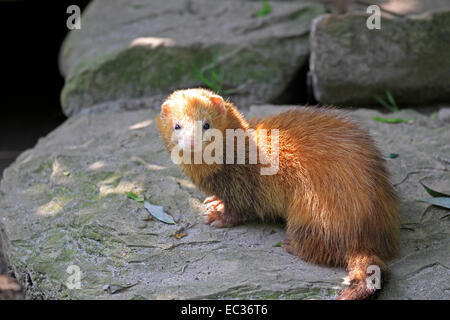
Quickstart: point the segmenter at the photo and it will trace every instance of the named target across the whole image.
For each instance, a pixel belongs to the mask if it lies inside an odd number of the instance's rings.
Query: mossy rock
[[[218,91],[242,105],[272,101],[280,96],[301,68],[306,64],[309,53],[309,33],[311,21],[326,10],[322,5],[309,2],[271,2],[272,11],[261,18],[254,15],[261,7],[261,2],[247,1],[240,2],[213,0],[189,0],[189,5],[181,1],[137,1],[99,0],[91,3],[82,15],[81,29],[70,32],[61,50],[60,67],[66,79],[61,98],[64,113],[69,116],[111,101],[134,99],[144,101],[140,106],[158,104],[175,89],[202,86]]]
[[[379,105],[375,96],[383,97],[386,102],[388,90],[395,99],[397,104],[403,107],[437,104],[450,102],[450,21],[450,9],[442,10],[404,18],[390,18],[381,16],[381,29],[369,30],[366,26],[367,15],[360,13],[353,13],[342,16],[325,15],[314,20],[311,35],[311,56],[310,63],[314,95],[320,103],[344,106],[370,106]]]

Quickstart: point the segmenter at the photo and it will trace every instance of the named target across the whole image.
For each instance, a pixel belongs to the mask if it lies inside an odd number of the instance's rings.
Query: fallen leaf
[[[424,187],[428,194],[432,196],[433,197],[450,197],[450,195],[449,194],[445,194],[432,189],[420,181],[419,181],[422,186]]]
[[[153,205],[146,201],[144,201],[144,205],[145,207],[152,216],[159,220],[168,224],[176,224],[172,217],[165,212],[164,211],[162,206],[159,206]]]
[[[272,8],[270,4],[267,0],[263,0],[262,4],[262,8],[255,14],[257,18],[258,17],[262,17],[268,14],[272,11]]]
[[[394,159],[398,157],[400,155],[395,153],[390,153],[388,157],[392,159]]]
[[[131,192],[126,192],[126,195],[130,198],[138,202],[144,202],[145,198],[146,197],[140,197],[137,195]]]
[[[185,233],[174,233],[173,235],[176,239],[180,239],[188,235]]]
[[[424,200],[419,200],[419,201],[427,203],[433,205],[450,209],[450,197],[434,197]]]
[[[378,122],[395,124],[400,123],[413,123],[414,121],[414,120],[409,118],[405,119],[401,118],[386,118],[378,117],[374,116],[376,117],[372,117],[373,120]]]

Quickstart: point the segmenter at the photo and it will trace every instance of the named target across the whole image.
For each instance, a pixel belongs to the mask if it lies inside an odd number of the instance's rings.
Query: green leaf
[[[390,153],[388,157],[392,159],[394,159],[398,157],[400,155],[395,153]]]
[[[392,112],[393,112],[396,110],[391,106],[379,96],[377,95],[375,95],[374,98],[382,105],[387,109],[391,111]]]
[[[196,69],[196,71],[200,79],[208,88],[212,89],[213,85],[209,80],[210,79],[206,78],[204,74],[198,69]]]
[[[126,192],[126,195],[130,198],[138,202],[144,202],[145,198],[146,197],[140,197],[137,195],[131,192]]]
[[[273,247],[281,247],[281,242],[277,242]]]
[[[433,205],[450,209],[450,197],[433,197],[435,198],[431,198],[424,200],[419,200],[419,201],[427,203]]]
[[[146,201],[144,201],[144,205],[148,212],[154,217],[159,220],[168,224],[175,224],[175,222],[171,216],[164,212],[163,208],[164,207],[160,206],[153,205]]]
[[[397,118],[386,118],[378,117],[374,116],[376,117],[372,117],[373,120],[379,122],[395,124],[400,123],[413,123],[414,121],[413,119],[407,118],[409,119]]]
[[[215,72],[217,71],[213,71],[212,74],[212,78],[214,82],[213,82],[216,86],[219,82],[219,78],[217,73]]]
[[[433,197],[450,197],[450,195],[449,194],[445,194],[432,189],[427,186],[420,181],[419,181],[422,186],[424,187],[427,192],[427,193]]]
[[[399,108],[394,98],[390,92],[391,91],[386,91],[386,94],[388,99],[391,104],[392,109],[395,111],[399,111]]]
[[[64,174],[62,175],[66,176],[70,176],[71,173],[68,171],[66,171],[62,173]]]
[[[262,2],[262,6],[261,10],[260,10],[256,13],[256,17],[262,17],[268,14],[272,11],[272,7],[271,6],[267,0],[263,0]]]
[[[393,96],[390,91],[386,90],[386,96],[389,102],[389,103],[384,100],[384,99],[377,95],[372,96],[379,102],[377,103],[379,103],[387,109],[392,112],[396,112],[399,111],[399,107],[396,102]]]
[[[430,116],[431,119],[437,119],[438,113],[437,112],[433,112]]]

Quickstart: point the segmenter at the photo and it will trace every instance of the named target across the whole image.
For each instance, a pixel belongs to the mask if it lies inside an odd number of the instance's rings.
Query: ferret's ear
[[[216,106],[217,110],[221,113],[223,113],[225,109],[224,102],[223,98],[222,97],[217,95],[214,95],[210,97],[211,102]]]
[[[170,110],[170,105],[166,103],[161,106],[161,111],[160,115],[162,119],[167,118],[169,116]]]

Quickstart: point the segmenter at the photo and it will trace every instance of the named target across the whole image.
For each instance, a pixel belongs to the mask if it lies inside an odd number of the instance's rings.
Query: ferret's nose
[[[185,136],[184,139],[184,146],[185,144],[186,148],[190,148],[192,151],[194,147],[194,139],[193,137]]]

